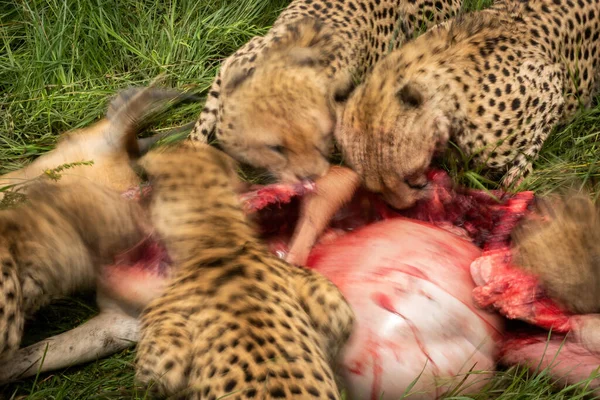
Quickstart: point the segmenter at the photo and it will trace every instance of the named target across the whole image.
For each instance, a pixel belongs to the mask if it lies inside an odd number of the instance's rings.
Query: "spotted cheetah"
[[[310,270],[291,266],[270,253],[265,245],[261,244],[242,210],[232,184],[237,178],[233,160],[215,148],[201,144],[194,150],[190,141],[180,148],[167,152],[152,152],[139,161],[153,185],[150,207],[151,220],[173,260],[174,275],[163,295],[149,304],[141,315],[141,337],[137,347],[136,380],[163,395],[179,395],[188,398],[215,399],[229,397],[236,399],[307,398],[339,399],[334,369],[336,354],[349,337],[355,316],[337,288],[324,277]]]
[[[190,136],[191,140],[206,142],[216,138],[218,145],[237,160],[270,171],[279,181],[296,184],[299,180],[321,176],[328,170],[333,141],[333,132],[340,109],[354,86],[371,66],[387,53],[426,28],[456,14],[461,8],[462,0],[295,0],[283,11],[267,34],[262,37],[255,37],[223,62],[210,90],[206,104]]]
[[[123,200],[118,193],[89,181],[83,180],[60,184],[45,182],[33,183],[28,189],[27,204],[0,212],[0,353],[2,365],[8,364],[8,360],[19,347],[23,333],[24,320],[54,299],[94,288],[99,267],[113,262],[112,257],[131,248],[146,237],[145,228],[140,224],[141,212],[137,203]]]
[[[491,172],[490,178],[502,178],[503,187],[510,187],[528,174],[542,145],[555,125],[571,118],[580,104],[589,106],[600,85],[600,0],[531,0],[514,2],[498,2],[488,9],[463,15],[434,27],[423,35],[382,59],[372,70],[362,86],[357,88],[347,102],[336,137],[348,164],[358,172],[367,188],[383,194],[388,203],[399,209],[409,207],[429,193],[425,173],[434,157],[446,149],[450,140],[476,164]]]

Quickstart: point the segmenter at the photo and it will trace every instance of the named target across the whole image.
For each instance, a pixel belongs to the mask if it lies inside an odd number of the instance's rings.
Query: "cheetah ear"
[[[396,94],[400,102],[410,108],[417,108],[421,106],[424,101],[424,97],[418,85],[412,82],[408,82]]]
[[[232,64],[227,70],[224,76],[223,81],[223,90],[226,94],[230,94],[238,88],[245,81],[253,75],[255,71],[254,67],[248,69],[239,67],[237,65],[233,66]]]
[[[335,46],[330,30],[320,21],[313,18],[307,17],[287,26],[287,30],[279,37],[275,39],[274,50],[283,52],[287,51],[292,63],[304,66],[316,66],[320,64],[324,64],[327,60],[327,56],[334,50],[332,46]]]
[[[313,67],[317,66],[322,60],[321,53],[319,50],[310,48],[295,47],[289,50],[288,55],[292,63],[298,66],[302,66]]]

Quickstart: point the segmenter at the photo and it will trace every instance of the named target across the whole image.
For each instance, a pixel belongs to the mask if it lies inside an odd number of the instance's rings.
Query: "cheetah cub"
[[[448,148],[451,139],[461,152],[489,171],[503,176],[502,183],[506,188],[526,176],[542,145],[555,125],[573,116],[579,104],[589,106],[599,87],[600,33],[600,0],[573,1],[569,0],[531,0],[518,2],[497,3],[489,9],[464,15],[433,28],[423,35],[387,56],[375,66],[363,84],[354,91],[345,108],[336,137],[347,162],[359,174],[368,189],[382,194],[389,204],[400,209],[409,207],[428,194],[426,172],[434,156]]]
[[[559,302],[569,311],[581,314],[600,313],[600,210],[586,194],[571,193],[565,196],[559,196],[541,201],[539,207],[543,219],[535,219],[522,223],[512,235],[517,250],[515,254],[515,263],[540,277],[540,281],[551,297]]]
[[[31,316],[39,309],[53,300],[80,291],[94,289],[100,266],[112,263],[114,256],[131,248],[146,237],[145,228],[138,222],[143,220],[140,207],[135,203],[122,199],[118,193],[84,179],[67,183],[58,184],[41,182],[30,185],[27,194],[28,202],[20,207],[0,211],[0,349],[1,363],[5,363],[20,346],[25,318]]]
[[[452,16],[461,8],[462,0],[332,0],[294,0],[280,15],[269,32],[263,37],[255,37],[224,61],[212,86],[205,106],[189,138],[203,143],[215,139],[220,147],[239,161],[268,170],[280,181],[290,183],[322,176],[328,171],[330,154],[333,146],[333,132],[339,112],[354,85],[375,62],[418,32]]]
[[[232,159],[206,144],[193,149],[193,144],[186,142],[182,147],[166,152],[151,152],[139,161],[153,185],[150,209],[151,220],[173,260],[174,275],[164,294],[149,304],[141,316],[141,338],[137,347],[136,379],[162,395],[175,395],[191,398],[215,399],[230,395],[234,398],[308,398],[339,399],[339,394],[333,369],[338,352],[350,335],[355,315],[338,289],[324,277],[307,269],[291,266],[270,253],[258,239],[242,210],[234,188],[237,177]]]

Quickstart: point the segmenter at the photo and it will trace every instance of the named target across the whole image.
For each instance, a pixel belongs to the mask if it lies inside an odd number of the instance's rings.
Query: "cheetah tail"
[[[11,356],[19,347],[23,333],[24,325],[24,320],[21,285],[18,278],[17,267],[7,248],[0,247],[0,266],[1,270],[0,281],[0,359]]]

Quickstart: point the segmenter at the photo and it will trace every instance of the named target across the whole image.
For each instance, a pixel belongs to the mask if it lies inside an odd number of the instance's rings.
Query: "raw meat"
[[[309,259],[309,265],[331,279],[345,295],[356,313],[357,325],[343,355],[342,366],[347,386],[353,399],[399,399],[414,379],[419,379],[410,392],[416,393],[409,398],[434,399],[460,384],[470,390],[477,390],[490,376],[486,374],[464,375],[472,368],[478,371],[494,371],[497,345],[501,338],[503,323],[500,317],[476,308],[470,296],[474,286],[469,273],[469,264],[481,253],[477,247],[464,239],[428,224],[397,218],[372,224],[331,242],[315,247]]]
[[[400,398],[411,382],[422,373],[412,392],[419,391],[413,398],[436,398],[458,383],[465,389],[476,390],[490,375],[471,375],[466,382],[438,380],[470,370],[493,370],[496,359],[508,365],[519,364],[533,367],[550,365],[567,332],[567,341],[558,357],[563,363],[551,372],[560,382],[573,383],[585,378],[598,366],[600,343],[600,316],[572,316],[564,312],[543,293],[536,277],[526,273],[511,264],[510,232],[524,215],[528,215],[534,198],[530,191],[510,196],[499,192],[468,191],[452,188],[448,176],[441,171],[432,171],[429,176],[432,188],[431,199],[401,213],[391,209],[375,196],[359,189],[348,204],[336,213],[308,258],[308,265],[324,274],[337,284],[353,306],[358,319],[356,329],[344,352],[342,370],[353,399]],[[319,189],[309,185],[270,185],[252,190],[241,195],[246,212],[253,215],[271,250],[282,258],[287,255],[288,245],[300,213],[300,198]],[[524,321],[542,328],[503,336],[503,322],[499,315]],[[548,329],[561,333],[547,343]],[[503,342],[498,355],[499,340]]]
[[[562,309],[545,294],[536,277],[521,270],[511,264],[511,250],[507,248],[486,252],[471,265],[472,275],[478,286],[473,293],[475,302],[481,307],[493,308],[508,318],[524,321],[533,325],[519,332],[512,332],[504,337],[499,362],[505,365],[518,365],[527,367],[534,372],[545,370],[561,385],[572,385],[581,383],[600,394],[600,376],[598,372],[600,365],[600,314],[573,315]],[[533,326],[542,328],[535,330]]]
[[[544,291],[540,286],[536,277],[510,265],[511,257],[510,250],[495,250],[485,253],[471,264],[471,274],[478,286],[473,293],[476,303],[481,307],[492,307],[508,318],[521,320],[546,329],[551,329],[556,332],[568,332],[571,328],[569,315],[545,295]]]
[[[419,203],[414,208],[399,213],[383,204],[377,197],[359,190],[350,203],[335,215],[328,229],[321,237],[309,260],[309,264],[318,269],[339,285],[355,307],[360,327],[349,345],[346,360],[353,351],[362,357],[362,370],[345,366],[351,387],[362,396],[373,395],[374,386],[393,391],[395,384],[406,387],[406,380],[401,380],[397,370],[386,364],[379,376],[376,369],[365,368],[369,356],[398,343],[381,337],[390,333],[384,330],[371,337],[366,333],[390,320],[400,307],[420,307],[418,290],[404,295],[412,299],[399,305],[387,300],[393,297],[370,296],[380,288],[391,289],[402,276],[402,263],[411,258],[391,243],[383,244],[379,240],[395,227],[378,230],[379,223],[365,229],[373,235],[359,233],[346,238],[339,237],[363,225],[390,218],[407,217],[427,222],[463,238],[469,238],[484,251],[470,265],[473,281],[473,301],[481,308],[496,311],[507,318],[520,320],[531,324],[531,328],[518,334],[511,334],[505,337],[499,361],[507,365],[525,365],[533,369],[557,365],[549,372],[561,383],[575,384],[593,374],[600,363],[600,317],[594,315],[572,316],[563,310],[544,293],[536,277],[511,264],[510,233],[522,217],[535,218],[530,211],[535,198],[532,192],[523,192],[512,195],[499,192],[472,191],[452,188],[448,176],[441,171],[432,171],[429,176],[433,192],[429,201]],[[286,205],[262,204],[260,220],[272,250],[282,257],[286,255],[288,238],[298,216],[297,204],[292,197]],[[391,275],[394,279],[377,274],[377,264],[382,262],[378,253],[394,252],[399,265]],[[419,237],[416,243],[398,232],[397,244],[411,240],[413,250],[417,252],[426,246],[430,239]],[[427,328],[427,319],[419,319],[417,329],[432,343],[437,339]],[[396,367],[401,368],[402,362],[416,362],[418,352],[408,353],[404,348]],[[456,312],[450,301],[442,306],[445,313]],[[592,388],[600,387],[599,378],[590,382]],[[365,279],[359,281],[350,279],[355,273]],[[420,253],[428,263],[434,264],[426,253]],[[450,342],[455,344],[461,340],[460,333]],[[439,253],[444,247],[444,243],[437,243]],[[373,243],[379,243],[378,251],[373,250]],[[358,370],[367,375],[359,379]],[[548,341],[548,329],[553,333]],[[372,272],[371,279],[364,278]],[[383,362],[394,361],[388,357]]]
[[[308,266],[324,274],[340,288],[357,314],[357,325],[341,361],[342,374],[352,399],[398,399],[414,380],[418,380],[410,392],[416,392],[410,398],[438,398],[445,392],[457,386],[474,391],[487,381],[489,374],[464,375],[470,370],[494,371],[496,353],[503,329],[503,321],[498,315],[476,308],[470,294],[475,287],[468,266],[482,253],[479,248],[466,239],[469,232],[465,227],[485,222],[489,232],[497,213],[490,202],[476,208],[476,198],[468,194],[457,195],[451,192],[446,175],[437,173],[432,176],[435,181],[435,195],[428,206],[424,204],[409,212],[428,223],[412,221],[389,209],[373,195],[359,190],[348,206],[338,212],[308,259]],[[286,221],[298,219],[298,203],[285,195],[285,204],[271,204],[272,194],[254,208],[273,252],[283,257],[287,250],[286,242],[294,226]],[[481,238],[489,233],[482,230],[477,232]],[[468,202],[456,202],[457,197]]]

